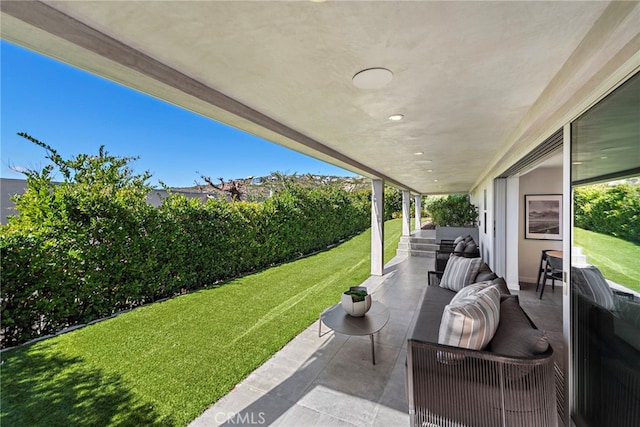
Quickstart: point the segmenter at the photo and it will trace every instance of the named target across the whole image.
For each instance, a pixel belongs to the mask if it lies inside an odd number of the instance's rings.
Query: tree
[[[211,187],[215,190],[222,193],[227,193],[231,195],[232,201],[241,201],[245,193],[243,189],[245,184],[245,183],[239,180],[230,180],[225,183],[224,179],[221,177],[217,179],[221,182],[219,184],[215,184],[210,177],[207,177],[201,174],[201,178]]]
[[[15,227],[28,226],[43,230],[60,221],[69,223],[59,225],[69,227],[71,222],[80,227],[85,227],[109,217],[113,220],[123,219],[123,211],[130,211],[136,207],[146,207],[146,195],[153,189],[148,183],[150,173],[135,174],[129,164],[139,157],[122,157],[110,155],[102,145],[97,155],[80,154],[69,159],[64,159],[55,149],[25,133],[17,134],[46,150],[46,158],[53,163],[46,166],[40,171],[28,170],[23,172],[27,179],[27,188],[24,194],[13,198],[19,215],[10,219],[10,226]],[[62,182],[54,183],[52,174],[56,168],[62,175]]]

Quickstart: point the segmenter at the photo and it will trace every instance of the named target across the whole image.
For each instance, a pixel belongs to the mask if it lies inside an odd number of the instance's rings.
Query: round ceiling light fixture
[[[399,121],[403,119],[404,117],[404,115],[400,114],[395,114],[388,117],[388,119],[392,121]]]
[[[389,83],[393,78],[393,74],[390,70],[383,68],[369,68],[361,71],[355,74],[352,79],[354,86],[361,89],[377,89],[382,87]]]

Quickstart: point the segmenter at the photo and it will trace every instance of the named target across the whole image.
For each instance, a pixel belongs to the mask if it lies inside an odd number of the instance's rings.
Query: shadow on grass
[[[4,426],[154,426],[174,425],[170,418],[160,416],[150,404],[142,402],[123,382],[119,375],[106,374],[98,370],[89,369],[81,358],[63,355],[55,349],[55,345],[41,342],[35,345],[2,353],[1,404],[0,424]]]

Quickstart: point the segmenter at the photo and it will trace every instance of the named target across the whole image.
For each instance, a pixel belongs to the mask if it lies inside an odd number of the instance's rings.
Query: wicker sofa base
[[[535,358],[519,358],[505,357],[482,351],[465,350],[432,343],[409,340],[407,365],[410,414],[413,426],[476,426],[480,427],[513,426],[532,427],[557,425],[553,356],[551,350]]]

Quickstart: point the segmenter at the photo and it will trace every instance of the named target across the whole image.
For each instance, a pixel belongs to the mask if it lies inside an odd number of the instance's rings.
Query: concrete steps
[[[435,252],[438,248],[434,237],[424,237],[415,234],[410,236],[401,236],[397,251],[397,255],[401,256],[403,255],[435,258]]]

